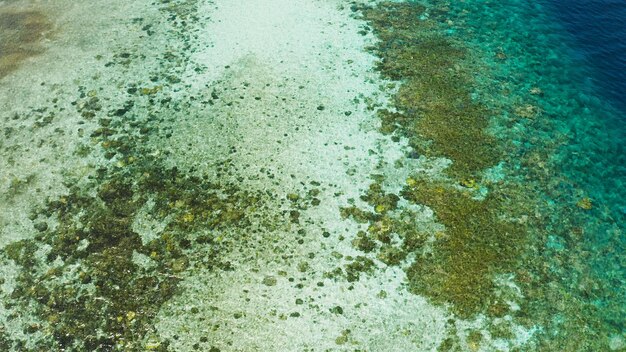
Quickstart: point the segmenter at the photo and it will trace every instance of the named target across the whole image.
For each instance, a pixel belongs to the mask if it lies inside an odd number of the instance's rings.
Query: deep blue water
[[[579,60],[582,65],[588,69],[588,80],[608,99],[622,112],[622,121],[626,121],[626,1],[622,0],[544,0],[546,7],[554,11],[566,31],[571,35],[573,44],[571,48],[575,58]]]

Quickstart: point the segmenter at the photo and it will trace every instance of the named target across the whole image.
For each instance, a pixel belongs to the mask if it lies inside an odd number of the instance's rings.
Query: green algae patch
[[[496,274],[516,271],[520,253],[525,249],[525,229],[514,222],[503,220],[497,212],[503,207],[496,195],[491,194],[482,200],[473,199],[471,193],[447,184],[418,180],[403,190],[402,195],[408,200],[428,206],[435,212],[437,220],[445,226],[445,232],[439,235],[433,247],[433,252],[418,258],[407,272],[412,291],[430,297],[434,302],[451,304],[454,312],[462,317],[470,317],[479,312],[495,313],[497,302],[493,279]],[[501,312],[495,315],[502,316]]]
[[[366,257],[362,256],[358,256],[350,263],[346,265],[345,270],[346,278],[348,282],[354,282],[359,280],[362,273],[369,274],[373,272],[376,267],[375,263],[370,259]]]
[[[381,122],[381,132],[385,134],[399,134],[409,139],[410,145],[420,154],[451,159],[452,165],[445,171],[453,180],[441,181],[412,180],[402,193],[404,198],[414,203],[428,206],[434,211],[437,221],[445,227],[445,232],[437,232],[432,253],[423,254],[422,249],[427,236],[386,214],[397,207],[398,197],[394,195],[383,195],[379,183],[374,183],[362,198],[374,207],[374,214],[364,214],[358,209],[343,210],[344,216],[351,216],[359,222],[370,222],[370,235],[383,243],[376,257],[388,265],[399,265],[410,251],[418,254],[416,261],[407,271],[412,291],[429,296],[434,302],[450,304],[454,312],[463,317],[470,317],[486,310],[495,301],[493,275],[512,270],[524,236],[523,230],[511,223],[499,219],[502,205],[492,193],[482,200],[472,199],[475,180],[484,170],[497,164],[502,156],[497,139],[488,132],[492,114],[488,108],[472,97],[473,82],[470,51],[440,32],[435,15],[428,19],[424,6],[412,2],[402,3],[385,2],[373,8],[367,7],[361,9],[362,14],[380,40],[372,50],[380,59],[377,67],[384,78],[401,81],[401,85],[393,100],[395,112],[383,109],[378,112]],[[360,235],[354,242],[357,248],[367,251],[374,250],[366,236]],[[404,240],[400,248],[389,244],[394,233]]]
[[[162,304],[175,295],[182,273],[190,266],[190,255],[196,251],[204,251],[204,258],[194,264],[209,268],[221,265],[218,252],[224,246],[214,243],[213,237],[229,228],[246,229],[251,223],[249,218],[261,204],[263,195],[250,193],[230,184],[215,184],[185,175],[177,170],[160,168],[159,163],[146,157],[139,156],[135,166],[127,168],[124,173],[116,172],[104,175],[96,196],[85,195],[78,189],[72,189],[69,194],[49,203],[40,215],[57,219],[58,225],[52,230],[45,231],[33,240],[24,240],[10,244],[2,252],[6,258],[12,261],[21,268],[15,288],[11,294],[11,304],[26,307],[34,306],[36,313],[45,324],[44,328],[53,338],[37,347],[66,349],[76,347],[87,350],[141,350],[144,337],[154,333],[152,322]],[[156,204],[152,211],[157,219],[175,214],[158,238],[144,244],[140,236],[132,228],[133,220],[149,198]],[[142,267],[133,258],[139,255],[147,259],[152,265]],[[214,233],[208,239],[201,235],[199,229]],[[156,350],[167,351],[167,342],[162,342]]]
[[[71,194],[49,204],[43,214],[58,218],[59,223],[55,230],[46,232],[34,240],[25,240],[11,244],[2,252],[22,268],[11,296],[11,304],[26,307],[34,307],[36,313],[45,324],[45,332],[53,338],[41,343],[37,348],[61,349],[76,348],[95,350],[120,348],[137,349],[133,341],[140,339],[149,329],[151,319],[155,316],[161,304],[173,294],[178,279],[170,275],[165,262],[161,262],[153,271],[144,272],[132,260],[133,252],[142,250],[141,241],[138,235],[130,229],[130,217],[138,206],[129,203],[128,190],[121,188],[114,193],[120,197],[112,203],[96,197],[87,197]]]
[[[426,9],[420,4],[409,3],[382,3],[376,7],[362,9],[363,17],[372,26],[374,33],[380,40],[372,50],[380,59],[377,67],[383,77],[403,82],[393,100],[397,112],[379,111],[382,132],[387,134],[397,132],[408,138],[412,146],[420,153],[432,156],[441,156],[451,159],[453,163],[449,170],[451,175],[460,178],[469,178],[496,164],[502,158],[497,141],[487,130],[493,113],[481,103],[472,99],[472,66],[467,49],[440,33],[434,20],[420,20]]]
[[[401,265],[410,254],[415,254],[415,261],[406,269],[410,291],[426,296],[435,303],[449,305],[451,310],[460,317],[469,318],[481,313],[496,317],[501,317],[511,312],[508,305],[503,304],[495,280],[496,275],[507,273],[516,273],[523,264],[523,255],[528,249],[527,228],[518,222],[514,216],[529,211],[528,207],[511,203],[514,193],[505,194],[503,190],[493,190],[484,198],[476,200],[474,190],[465,188],[445,180],[434,181],[416,177],[410,178],[400,195],[412,203],[428,206],[435,212],[435,220],[444,230],[439,230],[435,227],[426,228],[415,221],[419,216],[413,211],[402,208],[382,214],[375,211],[365,211],[355,207],[343,208],[341,214],[358,222],[368,224],[367,231],[359,231],[352,241],[352,246],[365,253],[372,253],[378,261],[390,266]],[[397,197],[384,193],[378,183],[373,183],[366,195],[361,198],[369,201],[373,208],[382,199],[393,199],[397,204]],[[359,275],[348,275],[350,281],[358,280]],[[354,264],[351,272],[360,267]]]

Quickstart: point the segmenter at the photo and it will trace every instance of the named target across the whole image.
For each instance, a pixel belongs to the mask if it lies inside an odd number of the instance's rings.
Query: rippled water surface
[[[572,43],[572,55],[579,59],[581,64],[589,70],[588,77],[602,92],[609,99],[623,111],[626,107],[626,5],[620,0],[603,0],[601,1],[544,1],[546,6],[561,23],[563,27],[571,37]]]

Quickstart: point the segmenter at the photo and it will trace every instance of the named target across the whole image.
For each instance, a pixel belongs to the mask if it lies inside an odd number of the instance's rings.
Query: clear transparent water
[[[0,228],[1,232],[0,350],[62,350],[353,351],[446,350],[447,343],[461,350],[577,351],[626,350],[626,5],[618,0],[566,1],[484,0],[436,1],[425,7],[434,19],[433,32],[465,47],[475,66],[470,96],[495,112],[490,130],[506,149],[505,163],[490,170],[492,179],[503,178],[536,196],[525,218],[537,219],[532,245],[519,251],[529,269],[526,276],[497,272],[513,283],[501,290],[526,307],[523,314],[505,307],[522,332],[514,335],[505,318],[459,318],[433,297],[417,297],[407,287],[406,273],[414,258],[424,254],[421,245],[447,239],[434,213],[401,197],[419,171],[438,179],[449,162],[435,156],[430,160],[408,146],[403,138],[379,134],[376,111],[395,90],[381,79],[368,49],[371,30],[347,4],[339,2],[249,0],[245,2],[178,0],[150,2],[39,4],[31,0],[0,1],[0,127]],[[454,180],[453,190],[488,193],[488,179]],[[414,234],[414,253],[402,253],[401,230]],[[516,279],[551,289],[515,293]],[[400,227],[392,237],[365,235],[394,226]],[[406,20],[428,22],[427,13]],[[511,214],[497,208],[501,218]]]

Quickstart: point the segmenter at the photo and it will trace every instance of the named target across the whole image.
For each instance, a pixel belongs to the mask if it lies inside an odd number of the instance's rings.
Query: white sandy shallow
[[[259,240],[227,255],[236,270],[228,272],[193,272],[184,283],[185,291],[163,307],[158,326],[161,335],[180,337],[172,343],[175,349],[186,350],[203,336],[208,337],[209,343],[225,350],[241,351],[364,350],[383,351],[434,350],[444,336],[447,313],[410,294],[403,288],[404,274],[400,269],[383,268],[353,284],[324,278],[323,274],[348,263],[342,256],[359,254],[351,248],[350,240],[359,229],[357,225],[340,218],[339,207],[348,205],[348,199],[358,199],[371,183],[369,176],[402,156],[402,145],[384,138],[375,129],[377,121],[369,106],[384,105],[386,97],[380,87],[384,84],[373,70],[374,58],[363,50],[372,39],[358,34],[361,22],[351,18],[349,10],[336,1],[249,0],[245,1],[218,1],[207,5],[200,11],[206,18],[193,59],[198,66],[206,68],[202,73],[188,72],[187,83],[200,93],[209,89],[219,97],[212,106],[198,107],[197,116],[182,117],[166,148],[174,155],[170,160],[177,165],[210,165],[227,154],[234,159],[245,187],[270,189],[283,197],[292,192],[304,194],[310,181],[321,182],[320,206],[303,211],[305,236],[303,245],[296,244],[296,228],[278,233],[264,233]],[[261,283],[265,277],[277,277],[277,285],[269,287]],[[306,262],[310,268],[305,274],[297,269],[300,262]],[[335,306],[343,307],[343,315],[329,312]],[[332,234],[329,238],[322,237],[323,228]]]

